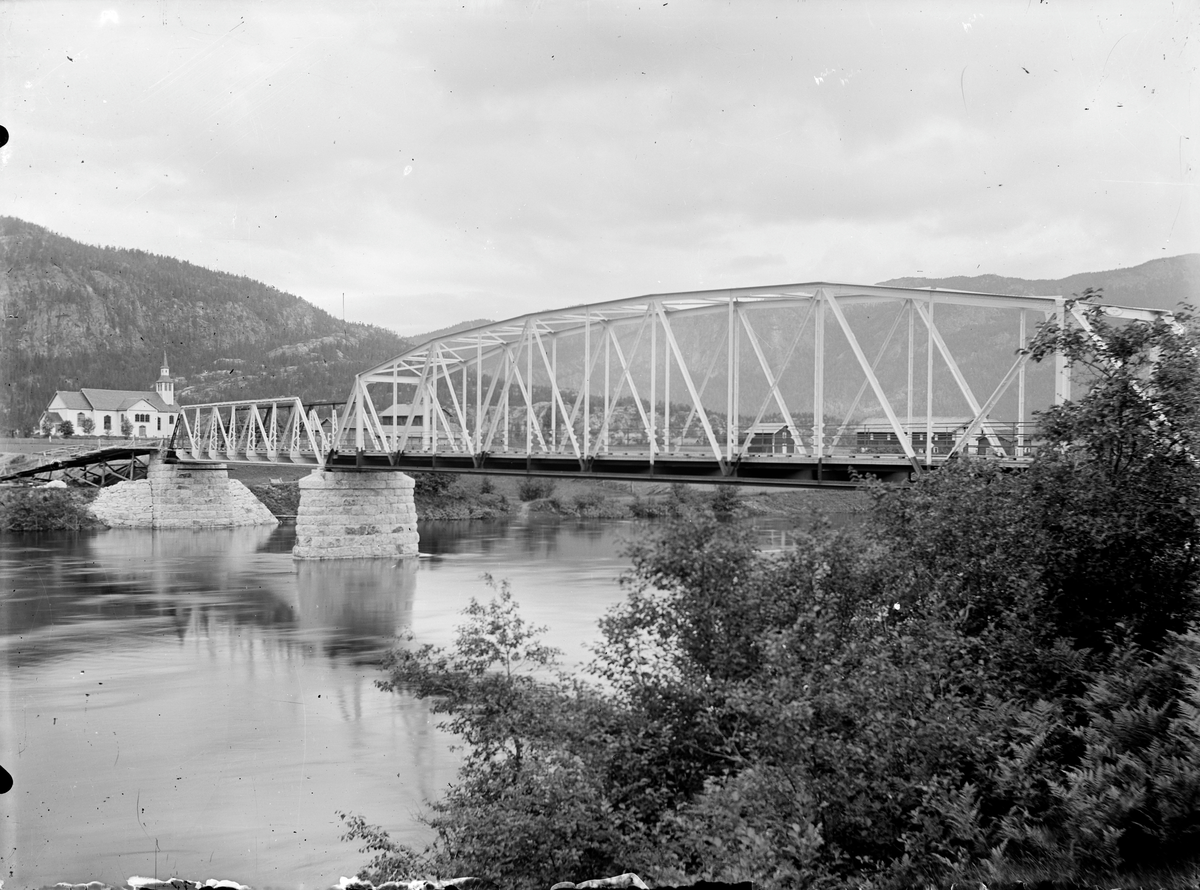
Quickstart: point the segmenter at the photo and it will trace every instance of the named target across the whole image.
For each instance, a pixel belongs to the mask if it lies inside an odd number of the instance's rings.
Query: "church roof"
[[[55,397],[62,402],[63,408],[76,411],[83,410],[91,410],[92,406],[80,391],[57,391]]]
[[[149,403],[154,410],[163,413],[178,413],[179,407],[165,403],[157,393],[152,392],[85,388],[78,394],[87,400],[88,404],[93,410],[108,411],[123,411],[142,401]]]

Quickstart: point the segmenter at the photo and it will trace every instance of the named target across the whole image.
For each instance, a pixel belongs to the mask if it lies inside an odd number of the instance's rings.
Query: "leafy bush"
[[[523,503],[551,497],[554,493],[556,487],[554,479],[535,477],[523,477],[518,484],[518,496]]]
[[[54,530],[75,530],[101,527],[103,525],[90,514],[87,508],[96,493],[94,489],[55,488],[22,486],[2,486],[0,490],[0,531],[23,532]]]
[[[414,498],[430,499],[451,496],[461,488],[458,475],[452,473],[432,472],[415,472],[410,474],[414,481]]]

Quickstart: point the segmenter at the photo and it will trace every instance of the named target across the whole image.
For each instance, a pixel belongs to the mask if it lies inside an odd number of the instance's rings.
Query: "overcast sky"
[[[812,280],[872,282],[898,276],[996,273],[1034,279],[1126,266],[1200,249],[1196,164],[1200,118],[1200,4],[1193,2],[755,2],[312,3],[186,2],[94,3],[0,3],[0,121],[11,133],[0,155],[0,210],[88,243],[138,248],[257,278],[342,315],[364,321],[412,334],[466,320],[654,292]]]

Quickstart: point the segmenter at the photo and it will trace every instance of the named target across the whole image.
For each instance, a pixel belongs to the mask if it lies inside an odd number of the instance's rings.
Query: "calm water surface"
[[[482,573],[509,580],[526,619],[550,626],[546,641],[561,648],[569,665],[588,661],[598,618],[622,597],[623,541],[638,533],[638,526],[625,522],[422,523],[420,560],[292,561],[293,528],[207,531],[112,531],[0,538],[0,762],[15,776],[15,788],[0,798],[0,876],[10,889],[95,879],[117,884],[132,876],[234,879],[257,888],[328,887],[368,858],[341,840],[337,810],[358,813],[418,847],[430,837],[414,816],[453,779],[458,759],[422,701],[376,689],[376,660],[397,634],[410,629],[419,643],[449,644],[470,597],[490,598]],[[787,544],[778,531],[765,530],[764,545]]]

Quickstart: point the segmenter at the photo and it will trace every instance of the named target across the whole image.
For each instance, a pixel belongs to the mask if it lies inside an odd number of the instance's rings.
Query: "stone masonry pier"
[[[126,481],[100,491],[90,508],[92,514],[111,527],[168,529],[219,528],[278,524],[278,520],[240,481],[229,479],[226,465],[220,464],[166,463],[156,458],[150,462],[146,480]]]
[[[337,471],[318,469],[299,481],[301,494],[293,556],[299,559],[392,558],[416,556],[418,551],[417,517],[413,497],[414,482],[411,477],[398,472]]]

